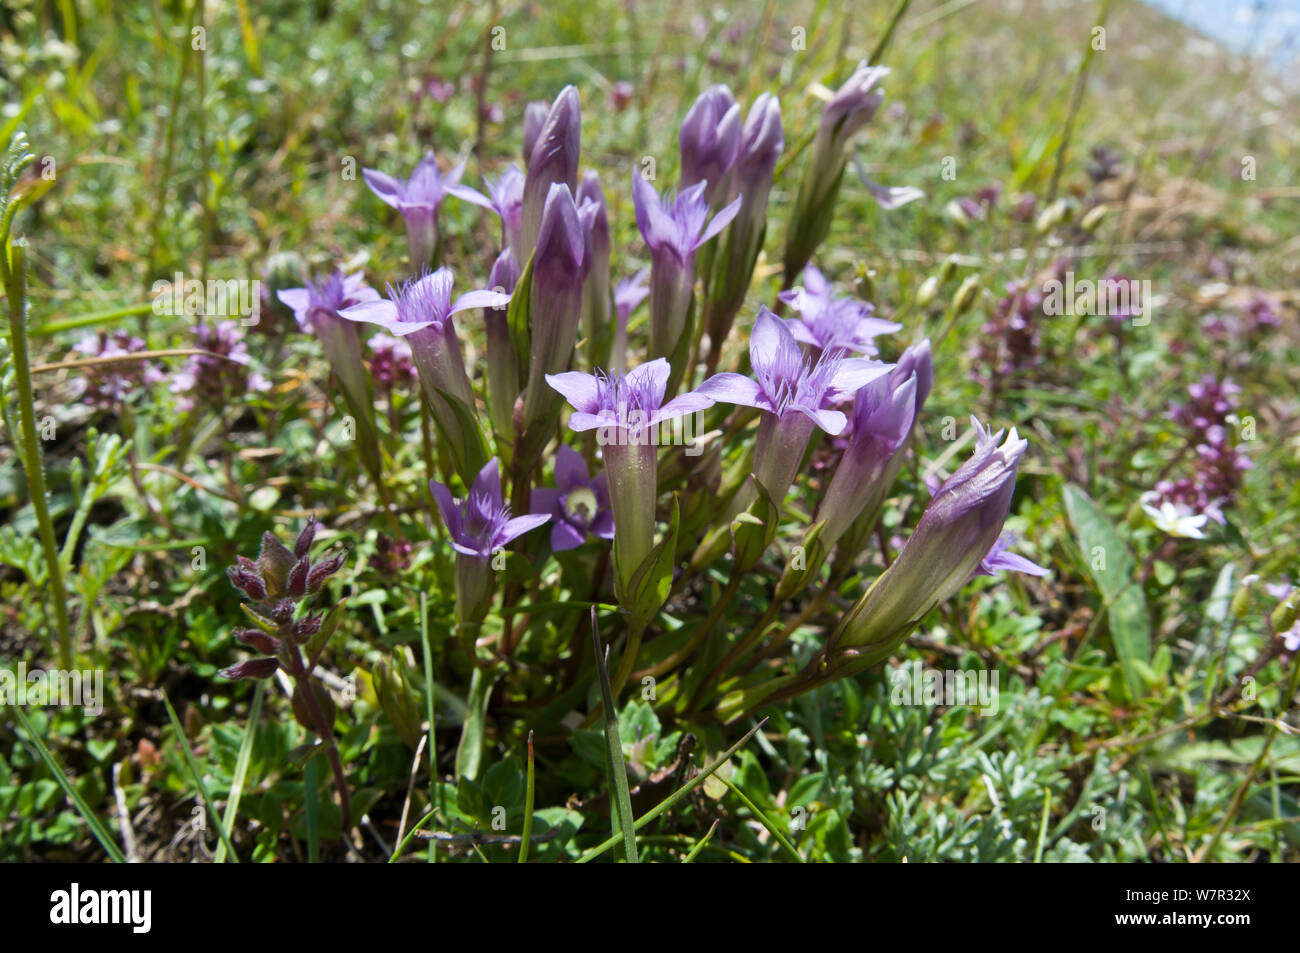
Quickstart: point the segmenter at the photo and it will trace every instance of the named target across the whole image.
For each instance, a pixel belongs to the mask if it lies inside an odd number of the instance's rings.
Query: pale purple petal
[[[460,509],[456,504],[449,489],[444,485],[431,479],[429,486],[433,497],[450,535],[454,538],[460,535]]]
[[[556,520],[551,530],[551,547],[553,551],[558,552],[570,550],[581,546],[585,541],[585,534],[566,520]]]
[[[548,512],[539,514],[529,514],[513,518],[506,522],[494,541],[497,547],[504,546],[516,538],[550,521],[552,517]]]
[[[405,187],[395,178],[377,170],[367,168],[363,170],[363,179],[375,195],[387,204],[395,208],[403,198],[405,193]]]
[[[559,490],[566,492],[578,486],[587,486],[590,482],[587,465],[581,454],[566,444],[561,444],[557,451],[555,466],[555,482]]]
[[[490,499],[498,508],[502,504],[502,494],[498,460],[494,457],[484,465],[473,481],[473,489],[487,493]]]
[[[510,295],[498,292],[486,290],[469,291],[460,296],[449,310],[449,314],[472,309],[500,308],[508,305],[511,299]]]
[[[590,374],[570,371],[557,374],[549,374],[545,375],[548,384],[555,390],[560,393],[575,410],[589,415],[597,413],[599,409],[599,388],[597,379]],[[573,425],[571,417],[570,426],[574,429],[580,429]]]
[[[671,366],[665,358],[659,358],[638,366],[627,373],[628,385],[640,388],[644,387],[653,396],[653,405],[657,405],[661,402],[666,391],[667,383],[671,374]]]
[[[694,393],[710,398],[716,401],[767,409],[768,402],[761,393],[761,388],[755,380],[736,373],[724,372],[715,375],[702,383]]]
[[[697,247],[720,233],[736,216],[740,209],[743,197],[738,196],[734,201],[717,213],[696,242]]]

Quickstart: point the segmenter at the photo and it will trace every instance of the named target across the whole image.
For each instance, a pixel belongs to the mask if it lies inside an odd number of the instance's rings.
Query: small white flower
[[[1142,503],[1143,508],[1158,529],[1172,536],[1185,538],[1204,539],[1201,529],[1207,521],[1207,515],[1193,513],[1186,505],[1165,501],[1157,508],[1144,499]]]

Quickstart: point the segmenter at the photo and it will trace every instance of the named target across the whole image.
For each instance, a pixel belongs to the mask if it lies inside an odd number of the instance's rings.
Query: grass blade
[[[805,863],[804,859],[781,831],[778,824],[766,815],[739,787],[722,775],[718,775],[719,779],[734,793],[751,812],[756,819],[769,831],[783,849],[798,863]]]
[[[734,756],[765,723],[768,718],[763,718],[729,749],[717,758],[675,792],[636,821],[634,829],[639,830],[670,809]],[[615,835],[583,854],[576,862],[581,863],[589,862],[616,845],[620,839],[619,835]]]
[[[533,733],[530,729],[528,740],[528,745],[525,808],[519,858],[518,862],[524,864],[527,860],[531,836],[535,791],[535,777],[533,739]]]
[[[258,680],[255,686],[254,694],[250,707],[245,733],[237,758],[234,774],[222,824],[222,828],[228,837],[232,831],[238,810],[256,731],[264,694],[264,682]],[[225,838],[216,849],[214,863],[221,863],[225,861],[227,852]]]
[[[66,774],[36,732],[20,707],[14,705],[13,710],[26,733],[30,744],[72,802],[77,812],[87,824],[95,838],[114,862],[125,863],[126,859],[118,845],[97,816],[84,801]]]
[[[682,863],[687,864],[692,863],[696,857],[710,841],[720,823],[720,819],[715,819],[708,832],[694,845],[690,851],[682,861]]]
[[[432,662],[428,624],[428,607],[426,594],[421,592],[419,596],[421,619],[421,632],[422,654],[425,682],[428,741],[427,745],[430,803],[431,809],[441,809],[441,786],[438,782],[436,738],[436,715],[435,698],[436,684],[432,674]],[[436,863],[436,841],[431,839],[428,848],[428,863]]]
[[[230,841],[205,784],[182,725],[167,694],[163,691],[163,698],[172,726],[175,731],[185,759],[204,804],[205,808],[215,825],[221,842],[225,847],[231,859],[239,863],[239,859]]]
[[[621,856],[629,863],[637,863],[635,830],[625,763],[623,758],[621,736],[608,671],[608,653],[602,653],[595,607],[591,611],[592,634],[603,704],[606,742],[606,764],[609,783],[612,825],[622,844]]]

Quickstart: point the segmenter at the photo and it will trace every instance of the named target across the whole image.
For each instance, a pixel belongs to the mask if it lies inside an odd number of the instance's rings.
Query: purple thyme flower
[[[488,180],[487,184],[492,206],[500,218],[502,226],[502,248],[516,250],[521,247],[524,181],[524,173],[512,162],[495,182]]]
[[[368,343],[371,353],[369,364],[372,379],[377,387],[389,395],[400,384],[416,380],[418,375],[412,361],[410,346],[404,339],[394,337],[381,333],[377,333],[369,338]]]
[[[132,360],[89,366],[83,369],[84,376],[78,378],[74,386],[85,401],[101,409],[114,409],[142,389],[165,379],[166,375],[152,360]],[[119,357],[148,350],[144,340],[125,331],[101,332],[84,335],[73,350],[85,357]]]
[[[826,279],[814,265],[807,265],[804,274],[805,286],[780,293],[779,298],[794,307],[801,317],[788,320],[787,325],[798,342],[823,351],[839,350],[873,356],[879,352],[873,341],[876,336],[900,331],[903,325],[872,316],[874,305],[852,298],[835,298]]]
[[[761,306],[750,338],[750,354],[755,380],[729,371],[718,374],[701,384],[697,392],[719,401],[754,407],[780,417],[800,412],[832,436],[839,434],[848,422],[845,414],[832,408],[848,399],[860,388],[890,371],[891,365],[862,358],[844,358],[826,352],[814,362],[799,346],[790,328],[765,307]]]
[[[486,208],[493,208],[492,203],[474,189],[459,184],[465,165],[463,161],[443,176],[439,171],[434,153],[430,152],[417,164],[410,178],[402,180],[370,168],[363,169],[363,178],[374,194],[403,215],[407,230],[411,265],[418,273],[432,261],[438,242],[438,210],[445,196],[451,195]]]
[[[614,527],[604,473],[591,480],[583,456],[567,445],[560,444],[555,463],[555,488],[540,488],[532,490],[531,507],[535,512],[549,512],[553,518],[551,538],[552,549],[557,552],[576,548],[586,541],[588,534],[607,540],[614,537]]]
[[[552,518],[549,513],[536,513],[511,518],[509,505],[503,502],[498,462],[494,456],[482,469],[474,479],[466,498],[456,501],[446,486],[434,480],[430,480],[430,488],[452,540],[452,545],[457,553],[485,561],[490,560],[494,553],[525,533],[542,525]]]
[[[219,406],[241,394],[251,391],[267,391],[272,385],[260,372],[250,369],[251,360],[239,322],[230,320],[211,325],[200,325],[196,330],[195,347],[209,353],[192,355],[181,372],[174,379],[171,391],[182,396],[176,401],[179,408],[188,412],[200,404],[212,407]]]
[[[679,134],[682,163],[680,186],[684,189],[699,183],[705,183],[704,199],[711,203],[736,159],[740,145],[742,129],[741,110],[729,88],[724,85],[713,85],[700,95],[686,115]]]
[[[668,191],[661,197],[641,175],[635,175],[633,188],[636,219],[642,235],[651,252],[651,356],[666,357],[673,354],[685,329],[695,284],[695,254],[698,248],[722,231],[739,212],[742,197],[737,198],[709,219],[710,207],[704,193],[706,183],[700,182],[684,190],[674,198]]]

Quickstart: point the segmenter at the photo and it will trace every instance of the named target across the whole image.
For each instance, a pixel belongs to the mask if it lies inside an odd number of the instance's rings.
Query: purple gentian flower
[[[892,365],[861,358],[843,358],[833,354],[824,354],[814,362],[800,347],[790,328],[764,306],[760,307],[750,339],[751,364],[755,378],[727,372],[717,374],[700,385],[698,392],[719,401],[758,408],[778,417],[802,414],[832,436],[839,434],[848,422],[845,414],[833,408],[851,397],[858,389],[890,371]]]
[[[834,207],[847,161],[846,151],[851,139],[876,114],[885,93],[877,86],[889,72],[888,68],[870,66],[863,62],[825,106],[789,221],[783,261],[786,282],[790,283],[804,268],[829,231]],[[877,201],[894,201],[892,194],[885,197],[877,195]],[[908,195],[899,195],[900,202]]]
[[[807,265],[804,275],[805,286],[780,293],[778,297],[795,308],[801,316],[786,323],[797,341],[823,351],[839,350],[873,356],[879,352],[873,341],[876,336],[900,331],[903,325],[872,316],[874,308],[871,304],[850,298],[835,298],[825,277],[814,265]]]
[[[319,280],[307,283],[306,287],[285,289],[278,292],[277,297],[283,304],[292,310],[300,330],[304,332],[319,331],[323,323],[336,320],[340,311],[355,304],[379,299],[379,294],[367,284],[364,274],[359,271],[347,276],[341,271],[335,270]]]
[[[459,184],[466,163],[457,164],[445,177],[439,172],[435,155],[430,151],[416,166],[409,179],[402,180],[370,168],[363,169],[363,178],[375,195],[402,214],[406,225],[411,265],[418,274],[433,261],[438,244],[438,210],[445,196],[449,194],[486,208],[492,208],[491,202],[475,190]]]
[[[474,478],[466,499],[454,500],[448,487],[436,481],[430,480],[430,489],[451,538],[453,548],[458,553],[486,561],[495,553],[523,534],[548,522],[551,518],[550,513],[537,513],[511,517],[509,505],[503,502],[498,461],[494,456]]]
[[[488,290],[474,290],[461,295],[453,304],[451,294],[454,279],[450,269],[443,267],[404,282],[396,288],[388,286],[388,298],[375,297],[344,308],[340,314],[350,320],[378,325],[397,337],[407,337],[429,327],[439,331],[449,323],[452,315],[465,310],[508,305],[510,295]]]
[[[682,163],[680,184],[683,189],[702,182],[705,186],[704,199],[711,204],[736,159],[740,145],[742,129],[741,110],[729,88],[724,85],[714,85],[701,94],[686,115],[679,136]]]
[[[1010,508],[1018,464],[1028,444],[1013,429],[1003,442],[1003,432],[989,434],[975,421],[979,434],[973,456],[940,486],[898,557],[848,613],[828,644],[828,653],[844,647],[855,647],[855,665],[867,665],[889,654],[931,608],[955,594],[979,568],[998,541]]]
[[[586,239],[583,221],[567,184],[553,184],[548,195],[533,259],[530,308],[530,352],[528,382],[525,389],[522,419],[524,431],[558,411],[545,384],[545,375],[566,371],[570,365],[581,319],[583,286],[590,262],[586,254]],[[593,209],[589,204],[585,216],[591,217]]]
[[[769,93],[763,93],[755,100],[745,121],[738,155],[726,182],[726,199],[743,198],[740,211],[725,235],[720,238],[709,282],[704,321],[709,340],[707,363],[709,374],[717,368],[722,348],[750,286],[766,227],[768,198],[772,186],[775,166],[784,148],[784,137],[779,101]]]
[[[466,432],[464,420],[473,419],[475,402],[452,319],[455,313],[476,308],[495,307],[508,304],[510,295],[484,290],[467,292],[453,303],[451,297],[453,278],[449,268],[408,280],[397,287],[389,286],[387,298],[364,302],[345,309],[340,314],[350,320],[378,325],[394,336],[407,338],[427,402],[452,455],[461,478],[468,482],[488,458],[482,433]],[[460,401],[463,413],[458,413],[447,400]]]
[[[624,592],[638,569],[648,557],[654,545],[655,504],[658,497],[657,468],[659,423],[709,408],[714,401],[697,393],[685,393],[665,403],[664,398],[672,368],[662,357],[639,366],[626,375],[571,372],[547,376],[547,382],[575,408],[569,419],[569,428],[579,432],[597,429],[597,441],[602,448],[615,531],[615,562],[620,590]]]
[[[480,623],[486,612],[491,580],[491,562],[493,555],[519,536],[548,522],[551,518],[550,513],[532,514],[512,517],[509,506],[503,502],[498,460],[493,456],[472,480],[468,494],[463,500],[455,500],[447,486],[431,479],[429,486],[457,554],[455,580],[457,622],[464,624]]]
[[[859,517],[869,513],[873,520],[891,487],[901,465],[901,451],[911,431],[917,408],[917,375],[913,372],[901,380],[893,373],[879,377],[860,389],[855,396],[850,437],[817,512],[817,520],[826,522],[821,539],[829,550]]]
[[[609,339],[607,332],[610,321],[611,272],[610,265],[610,253],[611,243],[605,196],[597,173],[590,170],[583,175],[575,197],[585,236],[584,264],[587,274],[584,286],[582,309],[582,329],[587,341],[588,367],[604,363],[601,349],[608,347]]]
[[[535,512],[549,512],[552,517],[551,547],[555,551],[566,551],[582,545],[589,534],[604,539],[613,539],[614,527],[604,473],[591,480],[583,456],[567,445],[561,444],[558,449],[555,465],[555,488],[540,488],[532,490],[531,507]]]
[[[629,433],[629,439],[636,439],[638,434],[663,422],[712,407],[714,400],[700,392],[682,394],[665,403],[664,398],[671,369],[666,359],[660,358],[641,365],[624,375],[615,374],[571,372],[546,376],[547,382],[567,400],[574,410],[568,421],[570,429],[579,432],[600,428],[615,428]]]
[[[833,406],[847,400],[858,389],[890,371],[890,365],[861,358],[844,358],[840,352],[825,352],[814,361],[800,348],[788,326],[762,305],[749,340],[754,379],[735,373],[718,373],[701,384],[697,392],[716,400],[766,410],[758,431],[753,473],[775,502],[782,501],[797,472],[815,425],[833,436],[839,434],[847,424],[847,416]],[[753,494],[747,491],[735,503],[743,509],[753,501]]]
[[[486,384],[489,412],[497,437],[507,442],[513,440],[514,429],[513,416],[514,404],[522,388],[520,365],[514,341],[508,325],[508,314],[505,306],[484,309],[483,313],[486,333]],[[489,287],[496,292],[512,296],[520,276],[520,267],[511,249],[506,247],[497,257],[489,275]]]
[[[551,104],[545,101],[534,101],[528,103],[525,108],[523,122],[523,134],[522,157],[526,168],[531,158],[532,153],[550,112]]]
[[[674,354],[684,333],[695,284],[695,254],[698,248],[722,231],[739,212],[742,198],[738,197],[709,220],[710,206],[704,194],[706,183],[701,182],[684,190],[674,198],[667,192],[661,197],[641,175],[634,177],[634,206],[639,229],[651,252],[651,357],[667,357]]]

